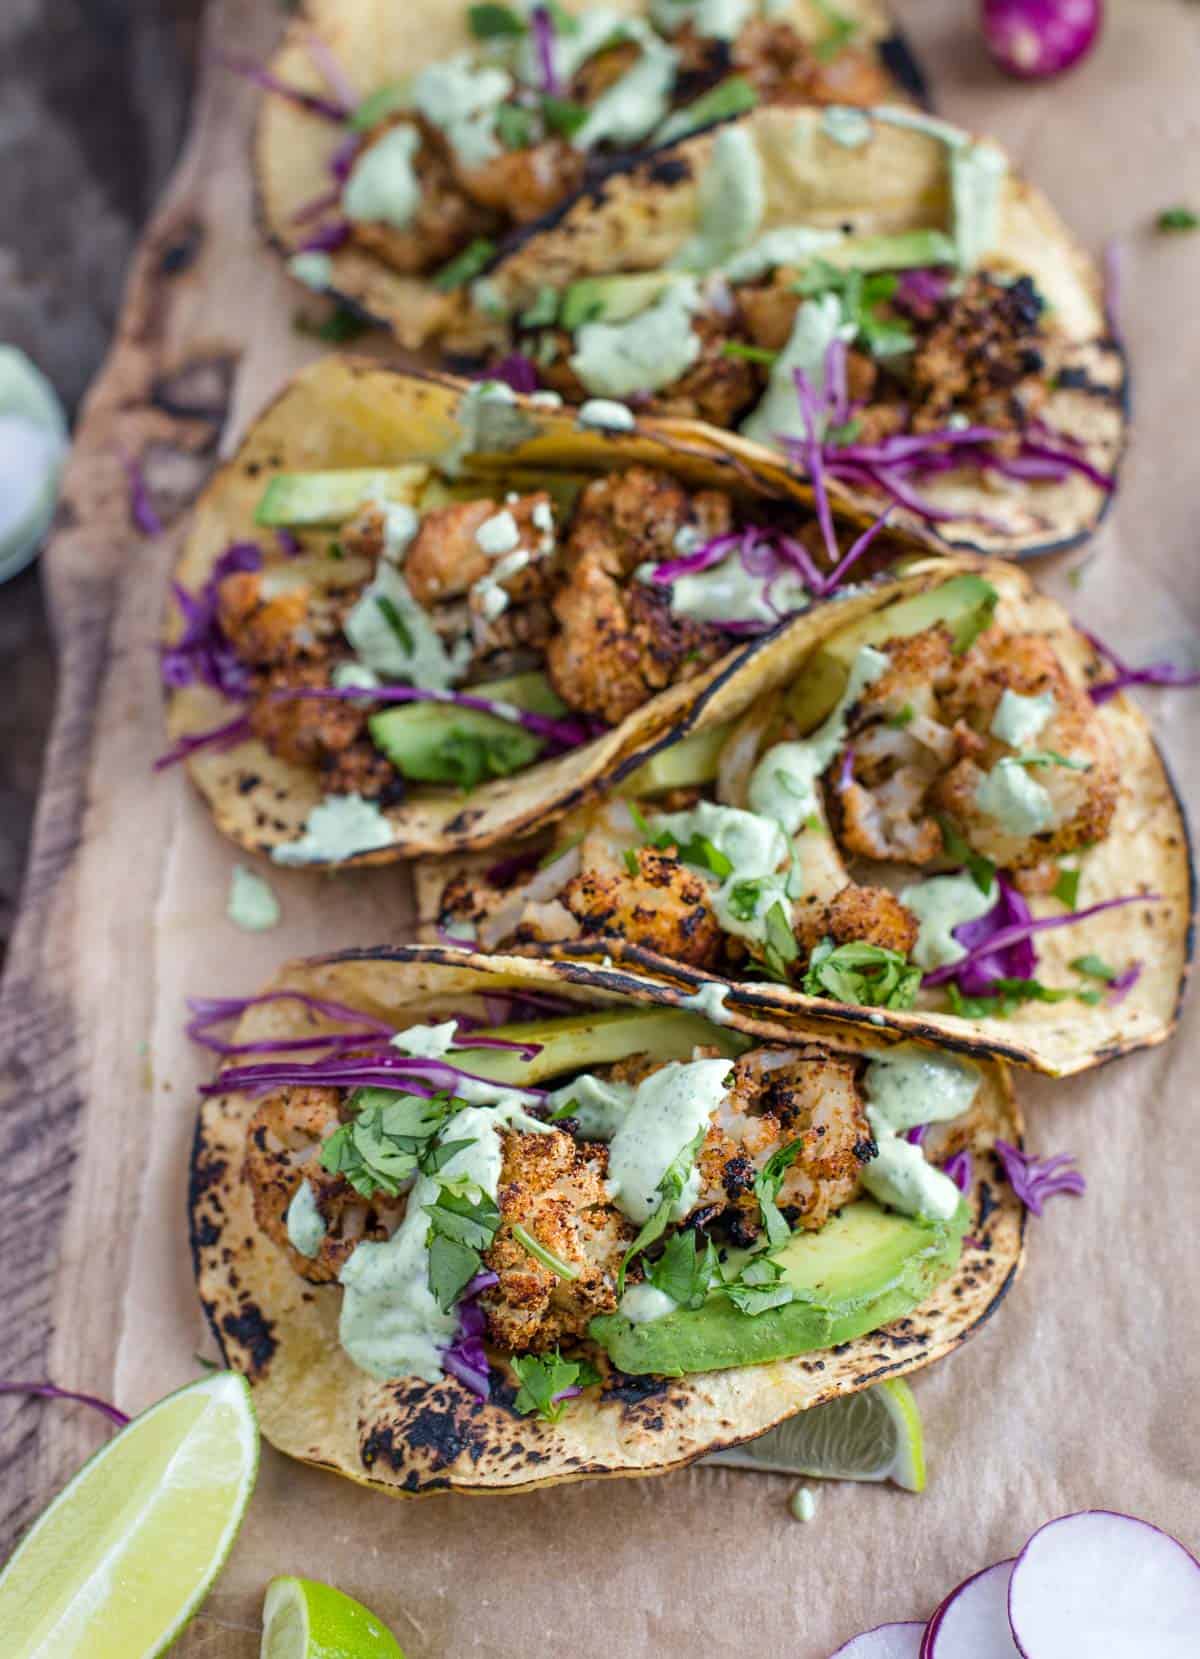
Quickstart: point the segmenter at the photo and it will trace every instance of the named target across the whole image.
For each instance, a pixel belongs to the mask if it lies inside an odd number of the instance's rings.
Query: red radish
[[[830,1659],[919,1659],[925,1625],[915,1622],[905,1622],[882,1625],[854,1638],[836,1651]]]
[[[1195,1659],[1200,1647],[1200,1564],[1181,1544],[1151,1524],[1121,1514],[1096,1510],[1069,1516],[1047,1523],[1029,1540],[1013,1567],[1009,1593],[1009,1618],[1018,1653],[1026,1659],[1067,1659],[1076,1655],[1102,1655],[1104,1659]]]
[[[1019,78],[1036,79],[1053,76],[1072,66],[1092,48],[1102,23],[1102,0],[982,0],[982,24],[989,51],[1001,69]]]
[[[1008,1618],[1008,1592],[1014,1561],[1006,1560],[985,1569],[958,1586],[939,1607],[929,1624],[921,1651],[921,1659],[1018,1659],[1018,1651],[1012,1640]]]

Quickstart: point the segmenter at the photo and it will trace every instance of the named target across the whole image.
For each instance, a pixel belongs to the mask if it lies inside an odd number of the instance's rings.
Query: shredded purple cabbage
[[[195,753],[206,749],[220,751],[250,738],[253,734],[249,719],[244,715],[237,715],[229,721],[197,733],[189,733],[182,736],[166,751],[154,760],[152,770],[156,773],[185,760]]]
[[[929,318],[948,293],[950,279],[947,273],[937,268],[925,267],[906,270],[901,274],[892,302],[900,309],[911,315],[924,319]]]
[[[1064,1153],[1045,1160],[1026,1153],[1004,1141],[996,1141],[994,1150],[1015,1193],[1028,1210],[1038,1218],[1042,1215],[1045,1202],[1052,1197],[1067,1194],[1080,1197],[1086,1190],[1086,1180],[1078,1170],[1072,1167],[1076,1162],[1074,1155]]]
[[[1200,685],[1200,672],[1185,670],[1165,661],[1150,664],[1143,668],[1137,669],[1130,666],[1109,646],[1094,634],[1083,628],[1083,633],[1096,651],[1115,671],[1115,678],[1090,687],[1089,695],[1093,703],[1102,705],[1130,685],[1145,685],[1186,688]]]
[[[350,114],[360,103],[360,95],[331,48],[318,35],[310,35],[306,44],[310,59],[325,82],[327,88],[340,105]]]
[[[1124,267],[1124,249],[1120,239],[1114,236],[1106,242],[1103,252],[1104,306],[1109,333],[1113,343],[1119,346],[1123,343],[1121,319]]]
[[[340,687],[284,688],[271,693],[274,699],[354,700],[385,703],[430,702],[449,704],[479,711],[520,726],[564,750],[578,747],[594,738],[596,732],[585,721],[542,715],[467,693],[428,690],[420,688],[391,686],[371,687],[344,686]]]
[[[927,987],[939,985],[952,978],[964,984],[963,975],[970,977],[970,972],[979,961],[991,958],[1040,932],[1075,924],[1112,909],[1132,904],[1160,902],[1161,895],[1148,893],[1118,897],[1060,916],[1042,918],[1001,928],[968,952],[967,956],[956,963],[946,965],[926,974],[922,983]],[[1027,974],[1016,977],[1031,977]]]
[[[319,227],[296,246],[298,252],[335,252],[349,241],[352,233],[350,224],[347,220],[339,219]]]
[[[903,1137],[910,1143],[918,1146],[922,1145],[928,1133],[930,1125],[925,1124],[909,1129]]]
[[[262,564],[262,552],[255,543],[236,543],[227,548],[215,563],[211,575],[198,592],[192,593],[176,582],[171,589],[184,619],[184,629],[178,640],[161,651],[161,674],[164,685],[175,690],[197,682],[206,684],[230,698],[243,698],[249,690],[249,673],[225,635],[218,617],[218,586],[231,574],[258,570]]]
[[[486,992],[481,995],[488,1022],[492,1025],[505,1025],[533,1019],[545,1014],[556,1016],[567,1015],[578,1011],[578,1005],[554,993],[525,989],[511,993]]]
[[[993,908],[983,916],[954,928],[953,936],[968,952],[967,958],[954,965],[962,970],[957,976],[961,988],[967,995],[984,995],[990,991],[995,980],[1003,978],[1028,979],[1034,976],[1038,962],[1031,935],[1026,935],[1005,946],[995,946],[994,941],[1009,929],[1026,927],[1035,920],[1022,894],[1002,875],[997,877],[997,898]]]
[[[486,1329],[485,1316],[474,1298],[483,1290],[498,1282],[496,1273],[479,1273],[469,1282],[457,1304],[460,1324],[454,1341],[441,1355],[443,1368],[484,1401],[490,1397],[490,1368],[483,1340]]]
[[[240,1090],[252,1091],[289,1084],[313,1084],[347,1088],[378,1087],[428,1097],[455,1089],[464,1081],[496,1086],[491,1080],[466,1071],[445,1059],[404,1055],[389,1045],[386,1051],[351,1057],[338,1053],[310,1062],[275,1061],[228,1068],[201,1089],[203,1093],[214,1094]],[[546,1090],[529,1087],[520,1092],[539,1099],[546,1097]]]
[[[530,24],[537,53],[541,79],[540,90],[548,96],[556,97],[561,94],[561,85],[555,69],[555,37],[553,23],[548,7],[539,4],[533,7],[530,13]]]
[[[941,1168],[943,1172],[964,1195],[970,1191],[973,1184],[973,1159],[969,1150],[962,1150],[952,1155]]]
[[[836,566],[841,555],[828,497],[825,474],[825,450],[820,431],[821,409],[811,382],[803,370],[798,368],[793,373],[805,429],[804,452],[809,478],[813,488],[815,509],[831,567]]]
[[[847,746],[844,751],[837,778],[837,788],[840,793],[849,788],[854,782],[854,751],[852,746]]]
[[[291,214],[291,223],[299,225],[323,216],[339,206],[341,198],[341,188],[334,188],[310,199],[303,204]]]
[[[313,114],[340,125],[345,123],[352,111],[353,105],[319,96],[288,84],[258,63],[229,54],[219,52],[214,54],[215,61],[231,72]]]
[[[153,504],[140,463],[134,457],[122,452],[121,460],[128,479],[130,518],[136,529],[145,536],[156,536],[164,530],[164,524]]]
[[[518,394],[527,396],[539,390],[541,383],[538,367],[534,360],[526,354],[514,351],[506,355],[491,367],[472,376],[476,381],[501,381]]]
[[[316,1045],[333,1046],[353,1042],[390,1040],[396,1028],[383,1020],[336,1001],[315,997],[299,991],[285,989],[242,998],[187,997],[187,1007],[192,1017],[185,1027],[185,1034],[198,1044],[221,1056],[248,1053],[258,1053]],[[331,1033],[311,1038],[235,1044],[213,1035],[213,1027],[239,1020],[249,1009],[282,1001],[297,1002],[307,1009],[331,1019],[357,1022],[359,1029],[346,1033]]]
[[[49,1381],[41,1382],[5,1381],[0,1383],[0,1395],[15,1395],[53,1399],[83,1404],[99,1412],[119,1428],[126,1426],[131,1420],[129,1416],[110,1403],[95,1395],[67,1390]]]
[[[350,131],[338,145],[329,159],[329,169],[336,181],[343,185],[351,173],[355,161],[365,141],[360,133]]]
[[[1135,959],[1129,966],[1108,983],[1107,1000],[1110,1006],[1119,1005],[1138,982],[1143,971],[1143,963]]]

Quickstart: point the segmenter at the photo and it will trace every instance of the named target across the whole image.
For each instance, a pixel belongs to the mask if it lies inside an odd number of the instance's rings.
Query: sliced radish
[[[1014,1561],[1006,1560],[985,1569],[959,1585],[943,1602],[930,1621],[921,1651],[921,1659],[1018,1659],[1018,1652],[1011,1635],[1008,1616],[1008,1592]]]
[[[885,1624],[856,1637],[837,1650],[831,1659],[919,1659],[925,1625],[915,1622]]]
[[[1026,1659],[1070,1659],[1076,1655],[1103,1655],[1103,1659],[1195,1659],[1200,1649],[1200,1564],[1181,1544],[1151,1524],[1109,1511],[1087,1511],[1047,1523],[1029,1540],[1013,1568],[1009,1593],[1009,1619],[1019,1654]]]

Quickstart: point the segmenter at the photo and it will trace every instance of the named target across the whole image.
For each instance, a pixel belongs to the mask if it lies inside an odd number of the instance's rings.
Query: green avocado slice
[[[714,1292],[698,1310],[683,1309],[638,1325],[617,1313],[592,1320],[588,1334],[606,1350],[614,1365],[626,1373],[672,1376],[783,1360],[848,1342],[909,1313],[952,1273],[959,1260],[970,1213],[964,1202],[949,1223],[935,1223],[887,1211],[868,1199],[849,1204],[818,1233],[796,1233],[775,1257],[797,1294],[795,1301],[753,1316],[740,1312],[726,1296]]]
[[[377,712],[367,720],[372,740],[403,776],[411,780],[470,789],[488,778],[508,775],[536,762],[546,744],[544,738],[496,715],[450,703],[412,702]],[[469,688],[473,694],[543,715],[558,716],[567,713],[566,705],[557,697],[545,675],[535,671]]]
[[[598,1012],[591,1011],[565,1017],[496,1027],[487,1035],[511,1041],[540,1044],[540,1052],[528,1061],[514,1050],[480,1049],[456,1049],[450,1058],[465,1071],[502,1083],[517,1086],[537,1086],[551,1078],[615,1062],[639,1053],[651,1053],[661,1060],[688,1060],[697,1045],[717,1046],[722,1053],[734,1058],[750,1045],[748,1039],[684,1010],[656,1007]]]
[[[601,321],[612,323],[626,321],[648,309],[672,283],[679,281],[678,272],[652,272],[581,278],[570,285],[563,295],[559,317],[561,327],[572,333],[588,322]]]
[[[336,526],[350,520],[367,501],[415,505],[431,469],[420,463],[388,468],[343,469],[302,473],[279,473],[270,480],[256,508],[255,521],[259,526],[300,528],[325,525]]]

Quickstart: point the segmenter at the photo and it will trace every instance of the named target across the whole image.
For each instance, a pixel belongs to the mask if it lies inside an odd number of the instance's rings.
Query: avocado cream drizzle
[[[873,1051],[864,1078],[864,1089],[874,1109],[893,1131],[900,1134],[926,1123],[947,1121],[964,1113],[975,1098],[983,1077],[974,1063],[912,1043],[902,1043],[886,1049]]]
[[[639,1083],[631,1106],[611,1141],[609,1156],[609,1185],[615,1205],[634,1223],[641,1226],[654,1212],[660,1201],[659,1188],[670,1167],[704,1128],[725,1097],[732,1063],[726,1059],[668,1063]],[[674,1206],[674,1216],[682,1215],[694,1204],[700,1190],[700,1176],[694,1162],[682,1194]]]
[[[318,862],[340,862],[362,852],[375,850],[392,844],[395,838],[393,827],[376,801],[364,799],[359,793],[329,797],[312,808],[302,833],[297,840],[272,847],[270,857],[278,864],[289,866]]]
[[[955,929],[986,914],[997,902],[994,882],[983,892],[972,876],[965,871],[957,874],[935,876],[907,886],[900,892],[900,901],[917,919],[919,926],[918,940],[911,954],[915,964],[927,971],[958,962],[967,954],[966,947],[953,937]]]
[[[677,52],[667,45],[641,20],[634,19],[624,22],[622,34],[636,41],[642,49],[638,61],[596,100],[583,124],[572,140],[576,149],[588,149],[601,142],[632,146],[644,139],[667,115],[676,74]]]
[[[414,168],[414,159],[420,144],[420,136],[416,126],[401,123],[366,149],[353,167],[343,192],[342,206],[345,217],[354,222],[382,222],[402,231],[407,228],[420,205],[421,187]]]
[[[622,322],[592,321],[581,326],[575,335],[575,348],[569,362],[588,392],[600,397],[620,400],[637,392],[656,391],[678,379],[695,363],[701,352],[701,342],[691,323],[699,302],[699,289],[694,279],[682,277],[665,289],[651,307]]]
[[[309,1181],[304,1178],[297,1189],[288,1207],[286,1218],[287,1235],[292,1247],[301,1255],[310,1259],[317,1255],[326,1235],[327,1225],[318,1207],[315,1191]]]

